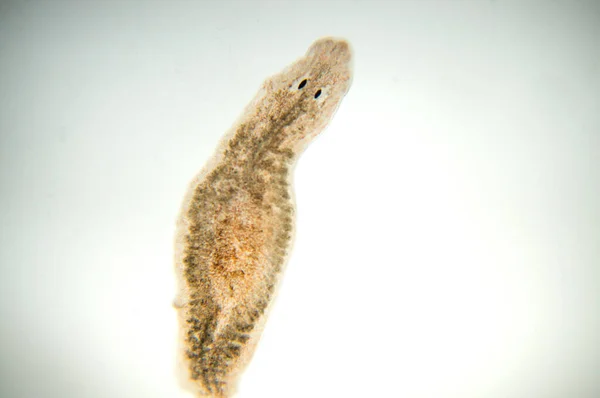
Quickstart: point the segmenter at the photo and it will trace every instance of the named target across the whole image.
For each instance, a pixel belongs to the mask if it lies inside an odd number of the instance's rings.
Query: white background
[[[353,86],[329,128],[307,150],[296,168],[297,238],[280,293],[255,356],[241,382],[239,397],[588,398],[600,396],[600,214],[598,210],[600,177],[600,3],[592,1],[352,1],[174,1],[33,1],[0,3],[0,397],[79,398],[186,397],[174,379],[176,328],[172,247],[175,219],[189,180],[201,168],[265,78],[302,56],[313,41],[324,35],[342,36],[351,42],[355,54]]]

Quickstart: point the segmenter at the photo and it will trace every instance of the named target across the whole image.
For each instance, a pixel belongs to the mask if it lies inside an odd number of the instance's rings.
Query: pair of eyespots
[[[305,79],[301,81],[298,87],[299,90],[303,88],[307,83],[307,79]],[[316,99],[320,96],[322,92],[320,88],[319,91],[318,89],[314,95],[315,100]]]

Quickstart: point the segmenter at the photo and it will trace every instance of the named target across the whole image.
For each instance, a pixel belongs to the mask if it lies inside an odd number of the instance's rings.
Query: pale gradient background
[[[32,1],[0,3],[0,397],[5,398],[184,398],[174,379],[176,319],[171,304],[174,293],[172,250],[174,222],[186,186],[264,80],[303,54],[314,40],[325,34],[346,37],[355,52],[355,82],[330,127],[301,157],[295,175],[298,211],[297,240],[279,296],[255,356],[241,382],[239,397],[586,398],[600,397],[600,160],[600,2],[410,1],[151,2],[141,1]]]

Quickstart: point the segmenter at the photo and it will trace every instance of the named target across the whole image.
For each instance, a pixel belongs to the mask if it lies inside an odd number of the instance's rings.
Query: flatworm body
[[[292,174],[296,161],[305,148],[328,124],[350,86],[351,80],[351,51],[346,41],[325,37],[315,42],[304,57],[264,82],[259,92],[230,131],[221,142],[214,156],[192,182],[185,197],[177,226],[175,260],[178,290],[174,305],[177,309],[180,329],[179,340],[180,371],[183,385],[198,396],[229,397],[235,392],[239,376],[251,358],[263,328],[267,312],[291,249],[293,239],[295,206],[293,199]]]

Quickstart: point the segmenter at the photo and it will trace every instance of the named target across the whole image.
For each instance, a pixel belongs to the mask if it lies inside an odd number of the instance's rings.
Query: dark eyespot
[[[302,89],[307,83],[307,79],[303,79],[305,80],[302,80],[298,87],[298,89]]]
[[[314,97],[315,99],[319,97],[320,96],[322,91],[321,90],[320,88],[315,94]]]

